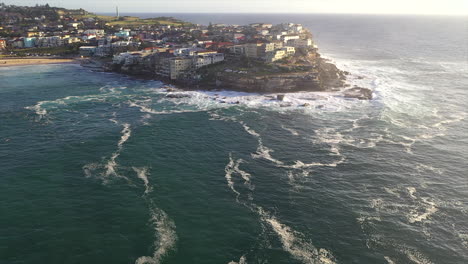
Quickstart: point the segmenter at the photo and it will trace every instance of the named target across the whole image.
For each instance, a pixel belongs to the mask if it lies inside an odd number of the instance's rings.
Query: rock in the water
[[[357,87],[355,87],[344,91],[344,96],[347,98],[354,98],[362,100],[371,100],[372,98],[372,90],[371,90],[367,88]]]
[[[310,104],[309,103],[305,103],[301,106],[306,107],[310,106]]]
[[[276,97],[278,101],[283,101],[285,96],[284,94],[278,94],[280,95],[276,95],[278,96]]]

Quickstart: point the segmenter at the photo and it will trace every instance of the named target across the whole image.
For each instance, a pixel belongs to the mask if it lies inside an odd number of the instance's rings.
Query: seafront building
[[[295,56],[296,52],[304,50],[312,54],[315,47],[310,33],[299,24],[287,23],[276,25],[265,23],[254,23],[244,26],[235,25],[217,24],[206,26],[199,25],[151,24],[134,25],[130,23],[124,26],[114,25],[101,22],[96,18],[83,16],[83,12],[61,12],[59,20],[52,22],[45,18],[40,17],[36,18],[18,17],[14,14],[9,15],[0,22],[0,31],[6,29],[17,36],[0,39],[0,51],[9,50],[15,53],[23,49],[36,50],[43,48],[52,48],[67,47],[78,51],[80,56],[108,60],[122,69],[137,69],[143,71],[151,71],[156,75],[175,80],[188,77],[194,78],[196,70],[227,61],[239,61],[243,58],[264,63],[274,63],[286,58]],[[37,22],[23,26],[19,23],[20,19]]]

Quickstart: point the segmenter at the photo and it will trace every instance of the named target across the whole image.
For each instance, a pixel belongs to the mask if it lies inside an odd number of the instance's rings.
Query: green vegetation
[[[242,77],[259,77],[271,75],[306,72],[311,71],[312,67],[292,63],[288,64],[282,64],[289,61],[287,58],[273,63],[267,63],[263,61],[246,57],[242,57],[238,60],[229,60],[224,62],[203,67],[198,70],[199,73],[204,81],[211,81],[215,80],[217,75],[232,76],[241,78]]]
[[[171,17],[162,17],[143,19],[138,17],[126,16],[117,18],[114,16],[99,15],[88,12],[82,9],[75,9],[77,10],[51,7],[48,4],[44,5],[37,5],[33,7],[9,5],[0,2],[0,13],[2,12],[20,15],[22,23],[29,24],[34,24],[36,21],[23,21],[22,17],[31,18],[44,16],[46,21],[59,21],[61,16],[68,17],[72,17],[76,19],[81,20],[92,18],[96,20],[96,22],[103,22],[110,26],[126,26],[130,27],[146,25],[160,25],[183,26],[191,25],[191,23],[187,23]],[[0,21],[2,21],[5,16],[0,15]]]
[[[37,5],[34,7],[17,6],[13,5],[7,5],[3,3],[0,3],[0,11],[8,13],[12,13],[17,14],[24,17],[39,17],[44,16],[47,22],[48,21],[56,21],[59,19],[58,8],[50,7],[48,4],[44,5]],[[1,15],[0,18],[2,17]]]
[[[112,20],[108,20],[107,24],[113,26],[119,25],[120,26],[130,26],[151,25],[164,25],[179,26],[183,26],[190,25],[190,23],[187,23],[173,18],[167,17],[150,18],[146,19],[141,19],[137,17],[133,17],[125,16],[127,17],[122,17],[117,20],[114,16]]]

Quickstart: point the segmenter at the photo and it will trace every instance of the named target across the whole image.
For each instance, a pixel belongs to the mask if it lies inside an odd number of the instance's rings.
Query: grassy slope
[[[136,17],[128,16],[122,17],[118,19],[114,16],[97,15],[92,13],[82,16],[77,17],[81,19],[88,18],[94,18],[99,20],[104,21],[109,25],[114,26],[118,25],[121,26],[130,26],[149,25],[160,24],[176,26],[186,25],[190,23],[185,22],[172,18],[166,17],[162,17],[143,19]]]

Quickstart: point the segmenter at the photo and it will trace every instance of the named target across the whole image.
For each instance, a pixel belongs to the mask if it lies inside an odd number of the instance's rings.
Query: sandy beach
[[[75,59],[71,58],[70,59],[66,58],[60,58],[40,57],[38,58],[0,58],[0,67],[16,66],[27,65],[51,64],[75,63],[79,63],[79,61]]]

